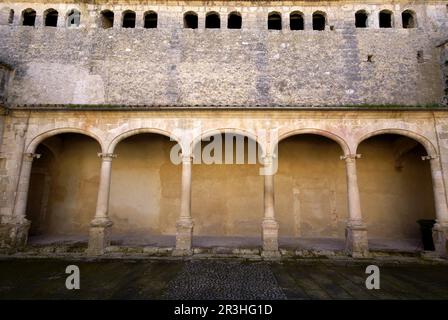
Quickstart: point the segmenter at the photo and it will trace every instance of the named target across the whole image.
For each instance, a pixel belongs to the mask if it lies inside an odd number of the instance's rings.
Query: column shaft
[[[98,155],[102,160],[100,174],[100,178],[95,216],[90,225],[89,238],[87,253],[91,255],[99,255],[103,254],[110,243],[109,238],[109,230],[113,223],[108,216],[111,177],[112,159],[117,156],[113,154],[105,154],[99,153]]]
[[[368,255],[368,247],[367,230],[362,219],[359,190],[357,178],[356,159],[360,157],[360,155],[351,154],[340,157],[345,160],[346,164],[347,190],[348,213],[349,217],[346,230],[346,249],[347,253],[355,257],[363,257]]]
[[[187,155],[182,157],[182,169],[181,192],[181,201],[180,216],[176,226],[177,231],[176,236],[176,247],[172,254],[176,256],[192,255],[192,245],[193,221],[191,215],[191,190],[192,168],[192,155]]]
[[[345,159],[346,163],[347,189],[348,197],[348,205],[349,219],[349,223],[354,224],[361,224],[362,222],[361,210],[359,190],[357,178],[357,174],[356,163],[355,157],[348,157]]]
[[[28,154],[24,154],[22,165],[20,173],[19,182],[16,196],[15,200],[14,213],[14,219],[17,221],[26,221],[26,211],[28,196],[31,175],[32,165],[34,158],[39,158],[41,155],[30,153],[26,153]]]
[[[439,157],[437,156],[427,156],[422,158],[425,160],[430,159],[434,201],[436,214],[436,223],[433,228],[433,239],[436,252],[441,257],[448,257],[448,208],[445,193],[445,189],[442,170]]]
[[[191,157],[187,157],[182,159],[182,174],[181,197],[181,205],[180,220],[191,220],[191,190],[192,168],[192,161]]]
[[[263,256],[270,258],[277,258],[281,255],[279,254],[278,239],[278,235],[279,225],[275,219],[275,204],[274,183],[273,156],[269,155],[264,158],[264,164],[266,169],[264,173],[264,218],[262,224],[262,228]]]
[[[102,161],[101,166],[99,188],[98,193],[96,210],[95,215],[95,220],[108,220],[108,214],[110,194],[111,174],[112,160],[116,155],[108,154],[100,154]]]
[[[274,182],[274,176],[272,175],[265,175],[264,178],[264,220],[275,220],[275,209]]]
[[[439,159],[438,157],[432,157],[430,161],[432,180],[434,198],[436,215],[437,222],[441,224],[448,224],[448,209],[445,194],[444,188],[443,177]]]

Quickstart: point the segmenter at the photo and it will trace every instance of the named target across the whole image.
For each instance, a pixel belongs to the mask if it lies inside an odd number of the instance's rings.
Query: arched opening
[[[34,26],[35,24],[36,15],[36,11],[28,8],[22,11],[22,25],[25,26]]]
[[[35,153],[40,154],[40,158],[33,160],[27,205],[26,218],[31,221],[30,234],[30,243],[48,243],[66,241],[87,241],[89,225],[94,216],[95,212],[98,189],[100,169],[100,161],[97,156],[101,149],[97,141],[85,135],[77,133],[64,133],[48,137],[37,146]]]
[[[228,29],[241,29],[242,25],[242,18],[240,13],[235,11],[233,12],[231,12],[228,16]]]
[[[275,200],[276,218],[279,224],[279,247],[295,248],[340,250],[344,250],[345,230],[347,219],[347,195],[345,162],[340,160],[340,155],[345,154],[338,143],[326,137],[314,134],[299,134],[287,138],[280,141],[278,147],[278,170],[275,176]]]
[[[114,23],[114,14],[112,11],[108,10],[102,10],[100,16],[101,14],[101,27],[104,29],[112,28]]]
[[[220,27],[220,17],[218,13],[216,12],[210,12],[206,14],[205,27],[208,29],[219,29]]]
[[[393,26],[393,14],[391,11],[387,10],[382,10],[379,14],[379,24],[380,28],[392,28]]]
[[[358,28],[367,28],[368,16],[367,12],[364,10],[360,10],[355,13],[355,27]]]
[[[67,27],[79,27],[80,23],[80,18],[81,14],[80,11],[76,10],[77,9],[71,9],[67,14],[67,20],[66,18],[67,23]]]
[[[13,23],[14,19],[14,10],[7,7],[5,7],[0,10],[0,25],[10,25]]]
[[[357,153],[361,154],[361,159],[357,160],[358,181],[360,192],[363,219],[367,226],[369,241],[369,245],[372,250],[377,249],[407,250],[412,251],[422,248],[422,244],[418,221],[435,219],[435,213],[431,174],[429,161],[422,161],[422,157],[428,154],[424,147],[417,141],[408,137],[396,134],[381,134],[369,138],[360,143]]]
[[[316,30],[321,31],[325,30],[326,22],[326,14],[322,12],[314,12],[312,17],[313,19],[313,30]]]
[[[191,11],[184,14],[184,28],[191,29],[197,29],[198,27],[198,17],[196,13]]]
[[[134,11],[128,11],[130,10],[123,12],[122,25],[123,28],[135,28],[136,15]]]
[[[215,246],[232,247],[261,247],[261,223],[264,215],[263,202],[263,184],[264,178],[259,171],[260,167],[258,159],[258,145],[254,140],[242,135],[230,133],[212,135],[195,144],[192,171],[192,217],[195,224],[194,228],[193,247],[211,247]]]
[[[281,14],[277,12],[270,12],[268,15],[268,30],[281,30],[282,28],[282,23]]]
[[[304,30],[304,22],[303,13],[297,11],[290,13],[290,29],[293,30]]]
[[[52,9],[49,9],[44,12],[44,26],[51,27],[57,27],[58,16],[58,12],[56,10]]]
[[[157,28],[158,20],[158,16],[156,12],[152,11],[146,11],[144,15],[144,28]]]
[[[415,12],[414,12],[410,10],[406,10],[402,12],[402,24],[403,28],[416,28],[417,26],[416,16]]]
[[[114,224],[111,230],[112,240],[119,245],[141,244],[173,247],[175,242],[176,224],[179,217],[182,166],[171,161],[170,152],[177,143],[166,136],[152,133],[140,133],[126,138],[118,143],[114,151],[118,156],[113,160],[110,197],[109,215]]]

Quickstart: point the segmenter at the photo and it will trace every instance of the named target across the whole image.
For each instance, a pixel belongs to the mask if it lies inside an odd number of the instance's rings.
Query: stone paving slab
[[[52,259],[0,259],[0,299],[240,299],[410,299],[448,299],[448,265],[444,264],[380,262],[381,282],[381,290],[367,290],[365,286],[366,276],[365,267],[375,261],[346,261],[342,263],[326,259],[312,261],[306,260],[274,262],[219,259],[192,259],[188,260],[148,259],[84,260]],[[73,263],[80,268],[81,278],[81,290],[66,290],[65,285],[66,276],[65,267]]]

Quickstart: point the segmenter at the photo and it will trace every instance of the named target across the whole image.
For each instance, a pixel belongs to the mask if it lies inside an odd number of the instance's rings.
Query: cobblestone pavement
[[[373,262],[346,262],[328,260],[273,262],[251,262],[236,260],[130,260],[75,261],[48,259],[9,259],[0,261],[0,299],[198,299],[444,299],[448,299],[448,264],[435,265],[418,263],[410,264],[389,263],[380,265],[381,277],[380,290],[367,290],[365,286],[365,267]],[[79,266],[81,275],[81,290],[67,290],[65,286],[66,277],[65,268],[72,264]]]
[[[185,265],[182,271],[169,283],[166,298],[171,299],[286,299],[286,295],[282,291],[277,282],[274,274],[269,265],[265,263],[243,263],[236,261],[192,261]]]

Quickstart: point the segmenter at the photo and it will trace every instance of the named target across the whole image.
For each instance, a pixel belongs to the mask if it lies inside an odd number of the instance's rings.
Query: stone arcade
[[[196,245],[212,244],[260,247],[265,258],[279,257],[281,248],[305,245],[344,250],[355,257],[380,249],[401,250],[421,248],[418,219],[434,219],[433,236],[436,254],[446,257],[448,241],[448,149],[447,74],[448,9],[444,1],[248,1],[35,1],[0,1],[0,142],[0,246],[10,252],[42,239],[61,241],[88,238],[88,255],[106,254],[112,240],[125,245],[131,241],[171,247],[174,255],[191,255]],[[232,133],[260,146],[262,163],[222,165],[194,164],[194,151],[208,147],[206,138]],[[182,157],[178,166],[170,161],[171,148],[179,142]],[[259,167],[270,167],[275,161],[279,165],[276,174],[259,175]],[[275,130],[278,141],[260,133]]]

